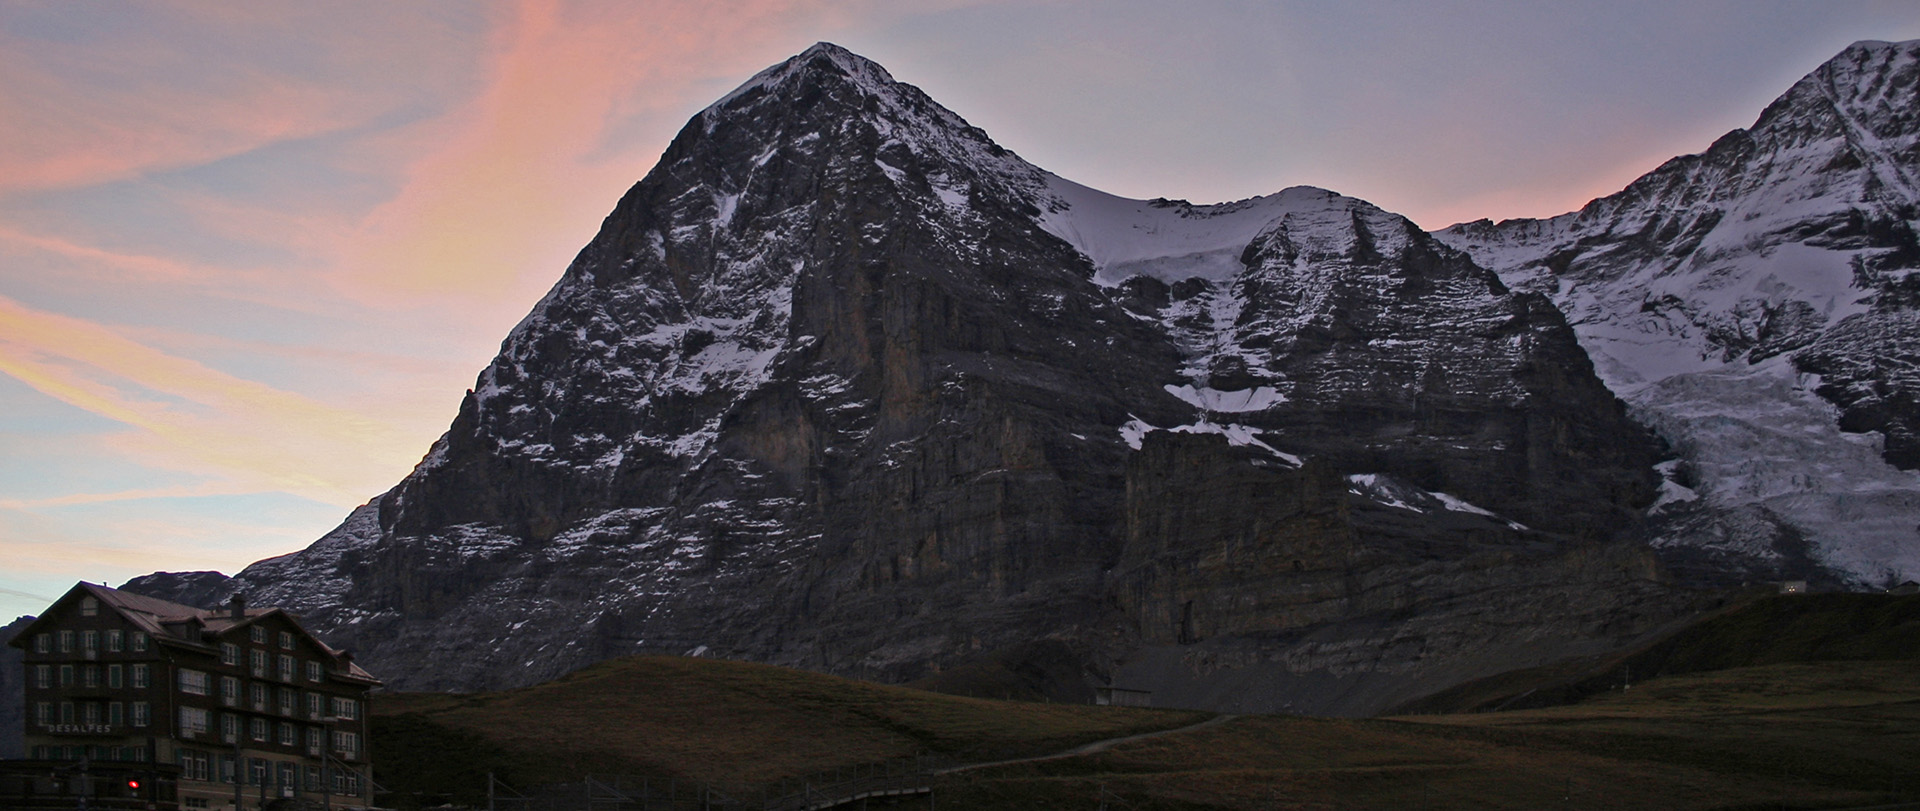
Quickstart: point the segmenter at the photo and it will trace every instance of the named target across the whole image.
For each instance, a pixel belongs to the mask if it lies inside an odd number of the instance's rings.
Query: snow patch
[[[1349,491],[1389,507],[1425,514],[1438,510],[1457,512],[1485,517],[1499,522],[1516,531],[1528,531],[1528,526],[1506,519],[1496,513],[1444,492],[1423,490],[1385,474],[1354,474],[1348,476]]]
[[[1262,411],[1287,401],[1286,397],[1273,387],[1261,386],[1246,390],[1224,391],[1204,387],[1168,384],[1163,389],[1180,399],[1208,412],[1223,413],[1238,413]]]
[[[1299,456],[1278,450],[1260,439],[1261,429],[1239,424],[1222,424],[1204,420],[1198,423],[1162,428],[1148,423],[1130,414],[1131,419],[1118,430],[1122,439],[1132,450],[1139,450],[1143,447],[1144,437],[1154,431],[1163,430],[1175,433],[1200,434],[1213,434],[1225,437],[1232,447],[1253,447],[1263,450],[1290,466],[1297,468],[1303,465],[1303,461]]]

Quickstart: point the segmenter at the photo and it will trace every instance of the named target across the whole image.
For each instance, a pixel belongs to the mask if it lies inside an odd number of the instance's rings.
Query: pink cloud
[[[672,133],[703,102],[717,76],[736,81],[810,43],[809,34],[837,25],[863,4],[762,0],[720,3],[569,4],[525,1],[495,34],[485,89],[457,113],[415,134],[423,146],[399,195],[367,216],[341,279],[343,290],[368,302],[451,296],[481,301],[504,298],[520,311],[559,274],[623,191],[647,170]],[[611,143],[610,132],[638,118],[656,138],[640,145]]]
[[[127,10],[140,24],[90,22],[77,12],[61,23],[72,33],[46,41],[0,27],[0,95],[0,193],[80,187],[207,163],[272,144],[361,126],[407,102],[420,83],[445,83],[458,71],[458,39],[428,10],[413,10],[409,4],[364,8],[349,18],[323,10],[281,5],[201,4]],[[438,49],[430,60],[416,56],[422,46]]]
[[[83,186],[213,161],[275,142],[334,130],[354,120],[344,95],[318,86],[292,83],[264,76],[241,77],[217,95],[167,91],[149,87],[131,88],[74,80],[72,66],[47,63],[46,59],[15,52],[0,57],[0,71],[10,78],[0,86],[0,192]]]

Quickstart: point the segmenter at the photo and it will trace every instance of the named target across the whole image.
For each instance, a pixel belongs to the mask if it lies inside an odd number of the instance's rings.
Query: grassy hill
[[[1361,720],[1252,716],[1069,757],[975,768],[938,777],[935,799],[907,801],[896,809],[1152,809],[1553,808],[1780,809],[1920,802],[1920,647],[1913,636],[1920,600],[1862,595],[1829,595],[1742,603],[1642,649],[1557,675],[1566,703],[1518,711],[1417,715]],[[489,768],[517,786],[572,779],[589,772],[689,777],[752,796],[750,786],[838,767],[930,752],[969,764],[1060,752],[1085,742],[1191,725],[1205,714],[976,699],[881,686],[762,665],[676,658],[635,658],[604,663],[549,684],[501,693],[464,696],[396,694],[376,699],[374,753],[383,785],[405,792],[386,801],[403,807],[448,801],[479,803]],[[1536,672],[1478,696],[1504,702],[1541,686]],[[1606,668],[1633,661],[1636,681],[1624,691]]]
[[[1787,596],[1766,595],[1740,600],[1660,639],[1622,652],[1506,673],[1468,683],[1396,708],[1395,713],[1450,713],[1521,709],[1568,704],[1653,677],[1785,663],[1827,661],[1867,661],[1920,658],[1920,596],[1837,593]]]
[[[760,664],[671,657],[634,657],[605,662],[543,685],[497,693],[462,695],[397,693],[377,696],[373,704],[373,755],[382,785],[412,799],[476,803],[484,798],[488,770],[516,786],[563,781],[594,773],[687,778],[734,790],[840,767],[925,754],[970,762],[1052,753],[1089,741],[1187,725],[1208,716],[1201,713],[975,699],[880,685]]]
[[[1218,727],[1121,746],[1101,755],[984,771],[941,788],[939,809],[1094,809],[1103,795],[1112,809],[1411,809],[1438,808],[1526,809],[1737,809],[1836,808],[1920,800],[1920,663],[1902,661],[1775,665],[1665,678],[1576,705],[1531,711],[1386,719],[1350,720],[1263,716],[1238,718]]]

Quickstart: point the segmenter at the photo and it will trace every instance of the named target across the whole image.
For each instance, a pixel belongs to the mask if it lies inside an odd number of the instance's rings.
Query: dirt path
[[[1054,754],[982,763],[970,764],[932,771],[932,775],[945,775],[974,770],[1018,764],[1052,761],[1102,752],[1121,744],[1152,738],[1195,731],[1225,723],[1238,717],[1234,715],[1220,715],[1202,722],[1178,728],[1144,733],[1098,741]]]

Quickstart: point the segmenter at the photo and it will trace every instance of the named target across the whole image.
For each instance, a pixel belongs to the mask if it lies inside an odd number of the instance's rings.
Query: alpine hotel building
[[[295,798],[306,807],[335,809],[364,808],[371,804],[370,766],[367,751],[367,695],[381,683],[354,663],[350,654],[331,648],[302,629],[295,617],[278,608],[248,609],[237,595],[224,610],[205,610],[82,582],[60,598],[10,642],[25,651],[25,747],[32,762],[83,762],[96,773],[139,774],[143,765],[152,770],[143,788],[123,779],[113,792],[143,794],[144,808],[257,810],[271,802]]]

